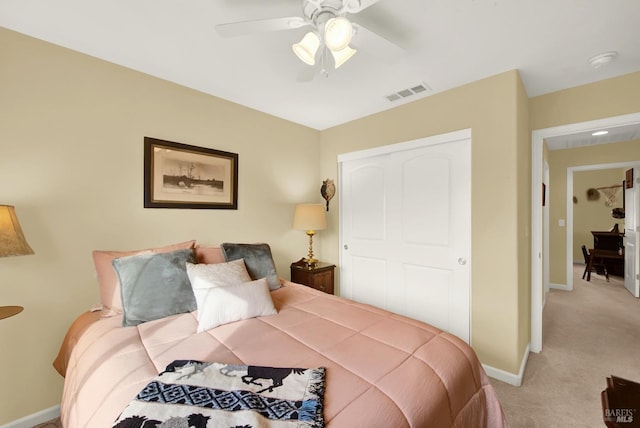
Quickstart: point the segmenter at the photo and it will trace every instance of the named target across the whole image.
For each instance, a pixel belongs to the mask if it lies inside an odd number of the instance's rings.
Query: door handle
[[[347,244],[345,244],[343,248],[346,250],[350,249],[349,248]]]
[[[458,259],[458,263],[463,266],[466,265],[467,261],[466,259],[461,257],[461,258]]]

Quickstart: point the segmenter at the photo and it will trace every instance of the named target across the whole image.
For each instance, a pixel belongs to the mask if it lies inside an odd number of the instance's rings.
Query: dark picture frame
[[[144,208],[219,209],[237,209],[238,183],[238,154],[148,137],[144,137]]]

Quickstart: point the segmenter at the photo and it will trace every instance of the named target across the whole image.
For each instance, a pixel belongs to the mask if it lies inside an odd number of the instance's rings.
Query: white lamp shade
[[[292,48],[294,52],[298,57],[302,61],[309,65],[315,65],[315,56],[320,44],[320,40],[316,34],[312,32],[308,32],[299,43],[293,44]]]
[[[348,46],[351,40],[353,33],[352,25],[348,19],[344,17],[336,17],[328,20],[325,25],[324,40],[326,46],[333,51],[338,51],[342,50]]]
[[[24,255],[29,255],[34,253],[25,238],[19,223],[13,206],[4,205],[0,205],[0,257]]]
[[[319,230],[326,229],[327,225],[326,220],[326,216],[323,204],[300,204],[295,207],[293,226],[294,229],[307,231],[312,230]]]
[[[357,51],[357,50],[348,46],[340,51],[331,51],[334,59],[336,69],[338,68],[350,59]]]

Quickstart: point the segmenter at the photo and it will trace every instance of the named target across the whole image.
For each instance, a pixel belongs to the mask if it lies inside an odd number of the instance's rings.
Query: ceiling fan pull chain
[[[327,49],[325,45],[322,50],[321,55],[321,67],[320,72],[323,76],[328,78],[329,76],[329,72],[327,69],[326,63],[328,47]]]

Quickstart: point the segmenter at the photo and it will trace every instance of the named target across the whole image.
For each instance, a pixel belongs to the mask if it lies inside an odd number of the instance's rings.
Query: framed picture
[[[633,188],[633,168],[628,170],[625,173],[625,184],[626,184],[625,188]]]
[[[238,154],[152,138],[144,137],[144,208],[229,209],[237,209],[238,181]]]

